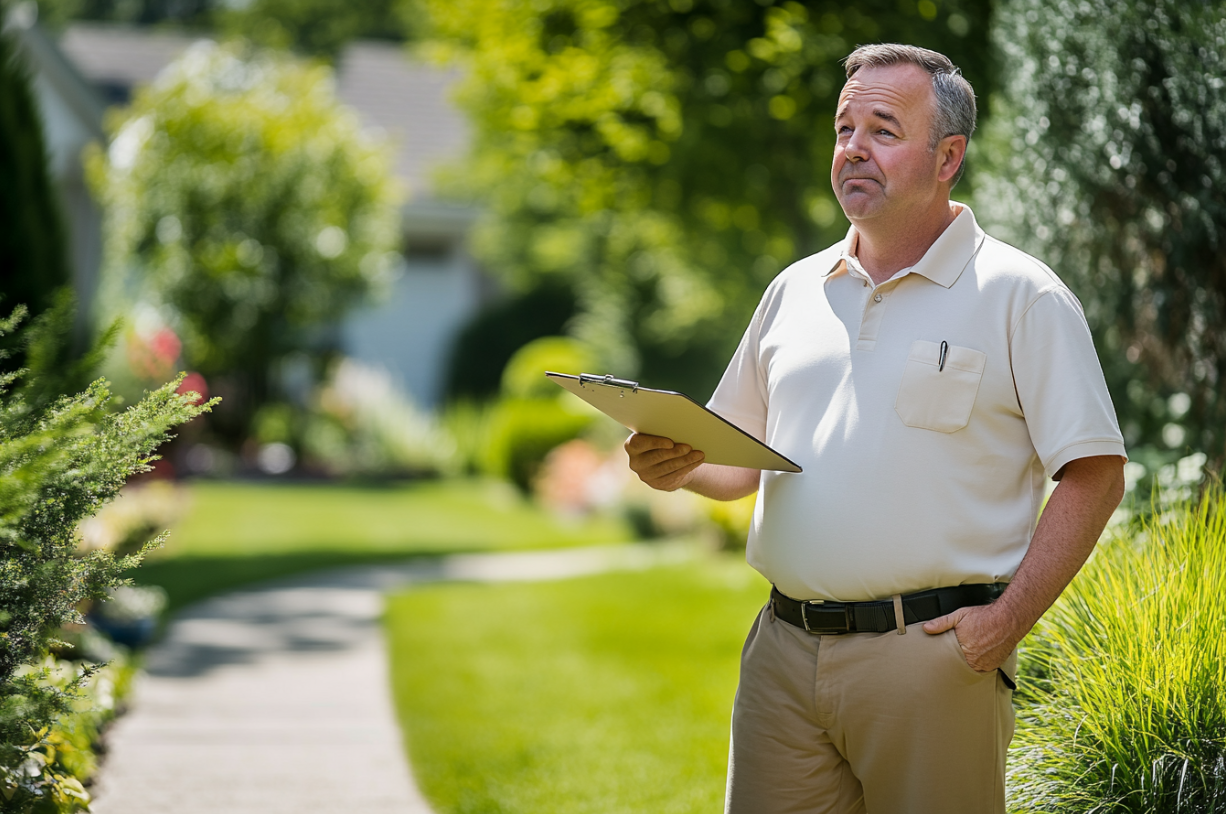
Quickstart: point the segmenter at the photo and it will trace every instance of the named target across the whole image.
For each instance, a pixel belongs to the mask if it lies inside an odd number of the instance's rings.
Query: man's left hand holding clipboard
[[[733,424],[681,393],[640,387],[639,383],[608,376],[546,372],[547,377],[635,432],[624,444],[631,468],[645,484],[657,490],[668,491],[684,488],[715,499],[726,500],[739,498],[756,491],[762,469],[800,472],[798,465]]]
[[[671,491],[682,488],[716,500],[735,500],[757,491],[761,470],[704,463],[704,453],[685,444],[675,444],[671,439],[634,433],[623,444],[629,458],[629,466],[644,483],[656,490]]]

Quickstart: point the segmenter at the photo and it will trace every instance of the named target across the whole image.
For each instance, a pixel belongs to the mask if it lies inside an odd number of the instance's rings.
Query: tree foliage
[[[370,38],[400,40],[413,33],[413,16],[405,13],[403,0],[369,0],[357,3],[346,0],[254,0],[241,7],[222,7],[216,14],[220,30],[236,36],[244,36],[262,45],[292,49],[304,54],[334,59],[348,42],[360,38]]]
[[[178,395],[179,380],[173,381],[123,412],[109,412],[107,386],[100,380],[79,393],[53,398],[46,381],[57,381],[57,371],[43,369],[40,362],[58,357],[53,348],[71,323],[72,309],[62,306],[31,327],[27,342],[33,367],[0,376],[0,810],[18,812],[75,810],[89,800],[77,781],[57,767],[54,747],[49,739],[58,718],[69,713],[75,692],[90,675],[88,668],[65,686],[53,677],[46,657],[60,630],[68,623],[79,623],[81,603],[103,597],[106,589],[122,582],[121,573],[139,562],[139,555],[117,559],[102,551],[79,557],[77,525],[113,497],[131,474],[147,470],[155,449],[168,438],[169,429],[210,408],[211,404],[197,405],[193,394]],[[0,323],[0,335],[10,335],[25,312],[22,307]]]
[[[291,49],[299,53],[333,60],[348,42],[357,38],[395,40],[413,39],[417,32],[419,15],[415,0],[365,0],[361,3],[342,0],[253,0],[243,3],[233,3],[222,0],[37,0],[40,20],[51,28],[60,28],[75,20],[101,21],[133,25],[177,26],[199,30],[214,30],[231,36],[244,37],[263,46]]]
[[[235,374],[254,405],[269,397],[269,368],[288,353],[311,346],[311,331],[338,318],[352,305],[391,279],[399,246],[399,191],[392,177],[389,149],[363,132],[355,115],[336,100],[329,68],[206,43],[193,47],[118,117],[110,150],[91,161],[94,184],[106,208],[107,236],[105,267],[112,308],[130,301],[133,290],[148,298],[183,339],[184,360],[207,377]]]
[[[7,312],[20,303],[36,314],[42,313],[54,304],[56,290],[70,282],[66,237],[59,209],[57,191],[47,169],[47,155],[39,110],[32,91],[29,73],[20,59],[11,35],[4,32],[0,37],[0,226],[0,309]],[[11,337],[0,346],[15,351],[8,363],[0,362],[0,371],[13,369],[21,364],[22,356]]]
[[[983,93],[991,82],[986,34],[989,7],[982,3],[881,0],[866,3],[680,0],[428,0],[436,49],[461,60],[469,70],[461,98],[476,128],[474,159],[463,166],[464,190],[481,200],[491,215],[477,235],[477,251],[516,288],[558,276],[574,283],[581,303],[571,332],[592,343],[620,375],[667,376],[670,385],[710,389],[765,285],[786,263],[836,240],[847,229],[829,185],[834,104],[844,79],[839,60],[861,42],[904,40],[949,52]]]
[[[1013,156],[985,182],[982,197],[1002,233],[1050,263],[1084,300],[1129,444],[1149,444],[1204,451],[1220,466],[1226,452],[1226,204],[1226,3],[1171,0],[1060,0],[1016,0],[1001,7],[996,40],[1008,56],[1005,112],[997,120]]]

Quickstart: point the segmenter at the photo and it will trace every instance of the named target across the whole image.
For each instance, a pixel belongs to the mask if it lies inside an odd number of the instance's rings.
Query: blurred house
[[[435,406],[441,396],[447,360],[455,334],[493,293],[491,285],[466,250],[466,236],[476,214],[473,209],[446,203],[435,190],[430,174],[437,165],[462,157],[468,147],[467,123],[448,98],[458,74],[411,62],[404,48],[390,43],[358,42],[348,47],[337,62],[337,89],[340,100],[355,109],[368,126],[386,131],[397,145],[396,170],[411,194],[402,211],[404,270],[387,301],[355,311],[337,330],[336,340],[344,353],[361,361],[386,368],[398,384],[421,406]],[[80,149],[89,141],[103,138],[100,122],[104,107],[127,103],[135,89],[150,82],[198,38],[167,32],[94,23],[73,23],[54,41],[29,21],[19,31],[31,61],[51,143],[77,186],[63,182],[70,211],[79,197],[81,208],[93,207],[80,182]],[[80,233],[95,236],[76,251],[83,299],[93,292],[99,251],[97,211],[90,209],[92,221]]]

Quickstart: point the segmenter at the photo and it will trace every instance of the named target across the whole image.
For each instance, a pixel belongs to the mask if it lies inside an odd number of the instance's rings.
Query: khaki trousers
[[[908,626],[906,632],[814,635],[774,617],[768,604],[755,620],[742,653],[740,681],[734,704],[725,814],[1005,814],[1004,760],[1014,727],[1011,689],[1001,673],[1016,678],[1016,652],[997,673],[977,673],[966,663],[953,631],[933,636],[923,632],[921,623]]]

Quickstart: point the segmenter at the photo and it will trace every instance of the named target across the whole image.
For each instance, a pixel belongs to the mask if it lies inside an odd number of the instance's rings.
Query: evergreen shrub
[[[58,357],[66,326],[71,323],[71,303],[66,301],[26,329],[21,339],[29,367],[0,376],[0,812],[69,812],[85,809],[90,798],[81,781],[93,765],[86,752],[99,719],[89,711],[104,706],[97,697],[85,701],[84,692],[97,692],[104,674],[99,665],[72,666],[48,656],[52,650],[62,648],[61,630],[83,621],[80,608],[89,601],[105,599],[108,589],[124,584],[123,572],[139,563],[143,553],[160,542],[160,536],[136,554],[118,557],[102,549],[79,554],[79,524],[113,498],[131,475],[146,470],[172,428],[210,409],[213,402],[201,403],[195,394],[177,392],[181,379],[170,382],[121,412],[109,412],[111,397],[102,379],[71,395],[56,395],[70,378],[46,364]],[[0,323],[0,337],[12,335],[26,312],[21,306]]]

